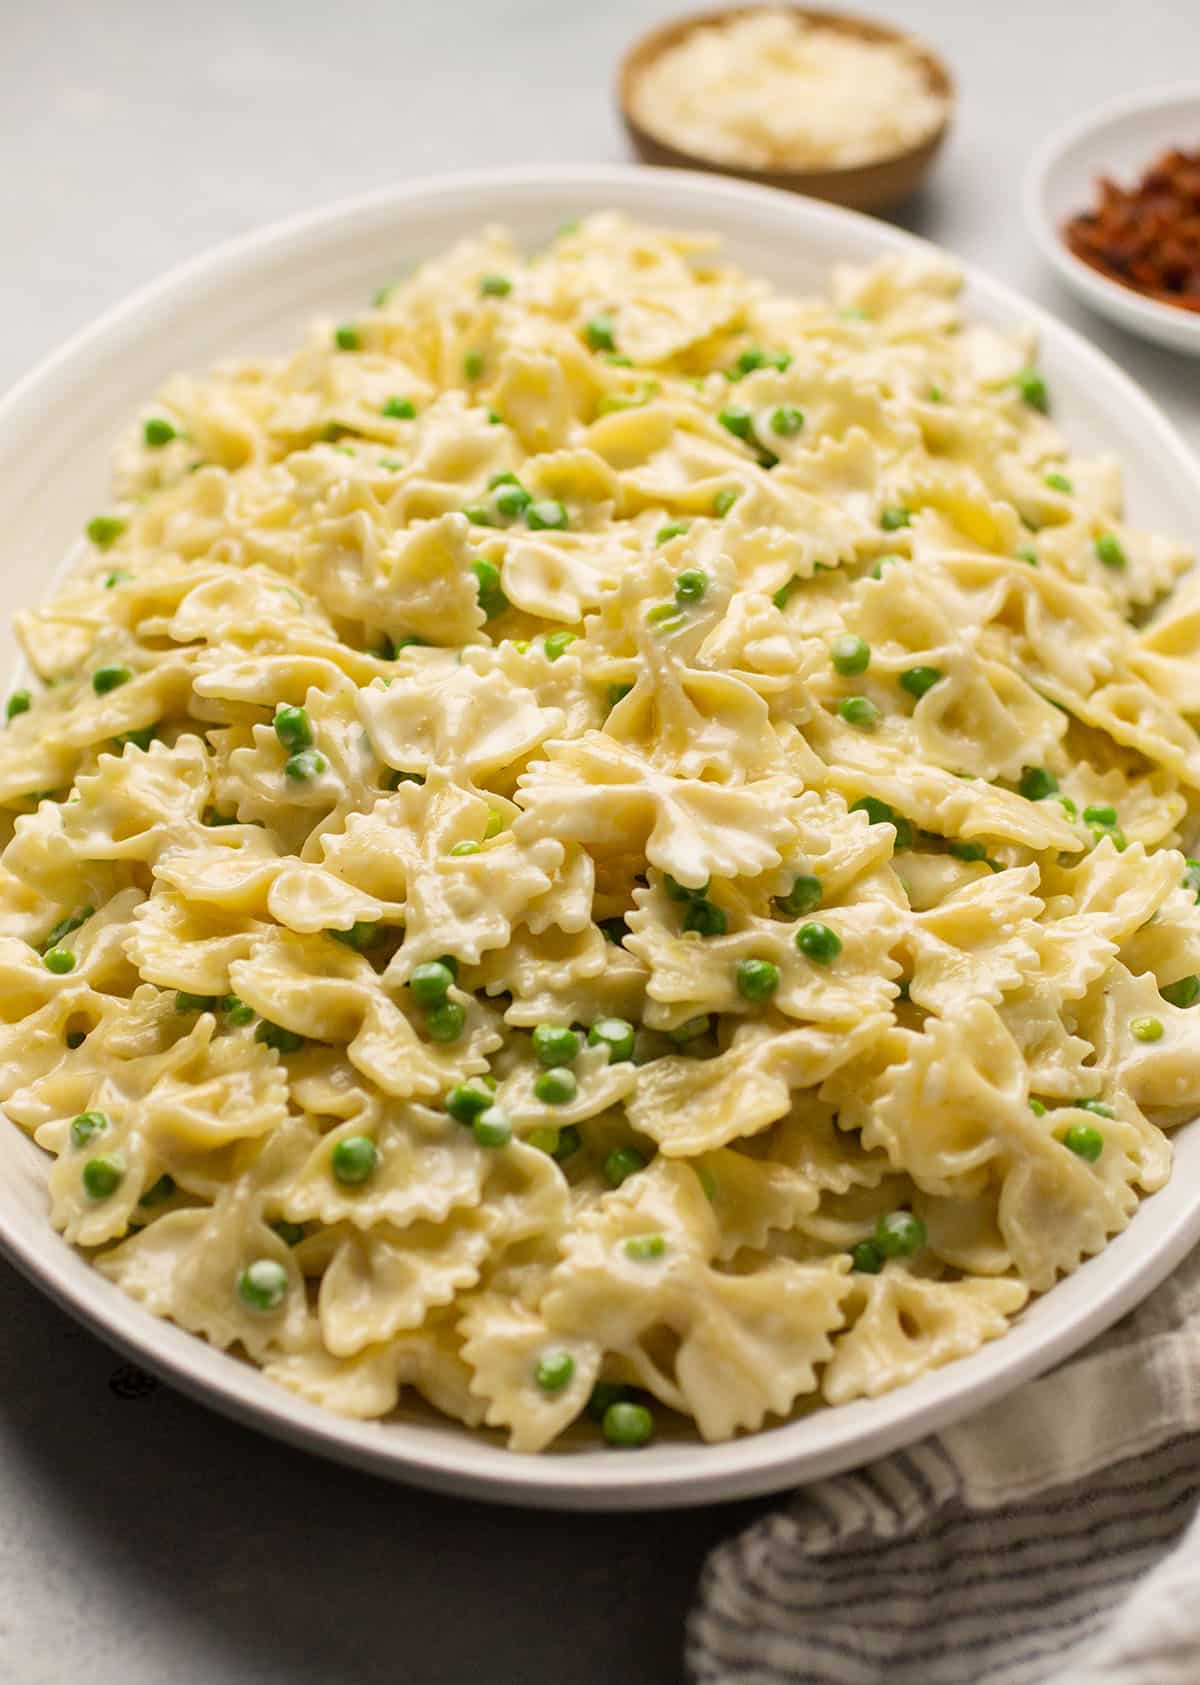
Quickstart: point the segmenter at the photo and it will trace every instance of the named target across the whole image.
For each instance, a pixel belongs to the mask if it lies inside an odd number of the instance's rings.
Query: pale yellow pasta
[[[469,1427],[504,1430],[514,1451],[647,1436],[651,1406],[683,1414],[714,1441],[815,1405],[876,1396],[1001,1335],[1027,1299],[1101,1249],[1170,1173],[1167,1130],[1200,1110],[1200,868],[1186,859],[1200,803],[1196,590],[1188,585],[1153,614],[1191,560],[1181,546],[1126,524],[1116,464],[1073,457],[1047,417],[1029,341],[960,321],[954,271],[919,254],[833,275],[831,302],[784,297],[722,262],[713,243],[598,214],[529,258],[494,228],[419,269],[341,327],[322,322],[294,354],[173,379],[120,445],[114,507],[91,528],[92,551],[18,628],[40,689],[14,698],[0,745],[0,1102],[49,1154],[49,1220],[129,1295],[324,1407],[362,1418],[388,1415],[412,1393]]]

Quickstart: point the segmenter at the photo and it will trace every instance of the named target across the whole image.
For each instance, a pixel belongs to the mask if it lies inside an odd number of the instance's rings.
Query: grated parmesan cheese
[[[782,11],[762,10],[720,25],[700,27],[652,61],[637,80],[630,99],[637,119],[666,143],[735,166],[758,168],[846,167],[875,161],[917,145],[937,128],[945,116],[946,99],[931,91],[921,60],[903,44],[859,39]]]

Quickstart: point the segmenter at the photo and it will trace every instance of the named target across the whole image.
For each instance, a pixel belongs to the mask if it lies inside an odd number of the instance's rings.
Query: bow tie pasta
[[[424,1401],[524,1453],[595,1439],[637,1447],[673,1412],[713,1440],[893,1387],[1000,1336],[1027,1299],[1101,1249],[1170,1173],[1169,1129],[1200,1111],[1200,863],[1187,858],[1200,814],[1200,617],[1183,547],[1125,523],[1117,466],[1070,455],[1028,343],[961,320],[953,270],[921,253],[834,274],[830,300],[787,298],[724,263],[712,243],[597,214],[529,259],[493,228],[381,292],[353,321],[319,324],[293,354],[172,379],[119,447],[113,507],[90,522],[88,555],[18,628],[37,686],[12,693],[0,753],[5,845],[0,866],[0,1102],[50,1156],[50,1221],[127,1294],[329,1409],[371,1418]]]

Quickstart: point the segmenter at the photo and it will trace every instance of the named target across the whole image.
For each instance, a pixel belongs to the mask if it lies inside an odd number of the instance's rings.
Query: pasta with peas
[[[0,861],[0,1104],[49,1154],[50,1221],[128,1295],[334,1412],[384,1417],[409,1389],[466,1425],[502,1429],[521,1453],[601,1436],[617,1447],[644,1445],[665,1408],[717,1441],[809,1406],[877,1395],[1000,1336],[1028,1299],[1101,1249],[1170,1173],[1169,1129],[1200,1110],[1200,863],[1187,858],[1200,804],[1200,602],[1185,548],[1124,521],[1118,466],[1068,453],[1029,343],[962,319],[953,268],[921,254],[834,273],[829,299],[786,297],[724,263],[713,242],[600,214],[528,259],[492,228],[387,288],[352,321],[318,324],[295,352],[171,379],[119,446],[113,504],[89,524],[87,556],[18,630],[38,685],[12,692],[0,756],[6,843]]]

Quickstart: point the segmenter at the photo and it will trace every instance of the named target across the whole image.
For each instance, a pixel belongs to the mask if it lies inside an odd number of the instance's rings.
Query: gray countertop
[[[534,1685],[660,1685],[678,1678],[682,1615],[706,1548],[754,1514],[753,1505],[643,1518],[547,1516],[444,1500],[348,1472],[268,1441],[139,1376],[0,1263],[0,1676],[16,1685],[398,1685]],[[611,68],[630,35],[681,8],[659,0],[612,0],[588,8],[555,0],[465,0],[433,7],[365,0],[349,8],[298,0],[158,0],[7,0],[0,57],[0,216],[0,387],[146,278],[217,241],[292,211],[418,174],[505,163],[621,160],[627,153],[610,101]],[[1117,94],[1176,82],[1200,61],[1200,13],[1182,0],[972,0],[863,0],[864,9],[902,21],[941,48],[960,77],[960,120],[932,186],[901,220],[1019,287],[1081,328],[1149,389],[1200,446],[1200,365],[1125,337],[1075,304],[1042,267],[1021,224],[1020,179],[1033,148],[1058,124]]]

